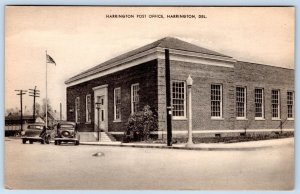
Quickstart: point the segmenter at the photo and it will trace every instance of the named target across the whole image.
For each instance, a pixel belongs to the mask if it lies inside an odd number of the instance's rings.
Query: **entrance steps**
[[[95,132],[78,132],[80,135],[80,141],[83,142],[97,142],[97,135],[99,135]],[[115,142],[116,140],[112,135],[106,132],[100,132],[100,142]]]

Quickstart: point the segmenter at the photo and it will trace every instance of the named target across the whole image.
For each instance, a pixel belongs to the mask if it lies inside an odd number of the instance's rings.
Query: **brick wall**
[[[171,80],[180,80],[185,81],[190,74],[193,80],[192,93],[192,102],[193,124],[193,130],[210,130],[229,129],[233,129],[233,93],[233,85],[232,81],[234,73],[232,68],[200,64],[191,63],[175,61],[171,61]],[[223,118],[220,120],[211,120],[211,84],[221,84],[223,92]],[[188,107],[187,110],[187,118],[182,120],[173,120],[172,125],[174,130],[187,130],[188,124]],[[185,97],[188,99],[188,96]]]
[[[157,62],[158,61],[154,60],[149,62],[121,71],[108,75],[98,78],[73,86],[67,87],[67,120],[71,121],[75,120],[75,99],[78,95],[80,98],[80,114],[81,116],[79,126],[79,131],[94,131],[94,97],[93,88],[99,86],[103,85],[108,84],[108,127],[109,131],[124,131],[125,125],[130,114],[131,110],[131,84],[139,83],[140,91],[140,108],[148,104],[153,108],[157,110]],[[114,88],[118,88],[116,87],[121,87],[121,122],[113,122],[114,118]],[[92,111],[91,114],[92,121],[90,124],[85,122],[86,120],[86,105],[85,98],[87,94],[91,94]],[[72,108],[74,111],[70,112]]]
[[[241,86],[245,86],[247,89],[247,110],[246,114],[247,116],[247,120],[243,120],[241,121],[235,120],[235,129],[244,129],[245,127],[251,129],[274,129],[278,128],[280,124],[280,120],[272,120],[271,101],[271,90],[280,90],[280,107],[281,119],[284,120],[287,118],[287,91],[294,91],[294,70],[277,67],[244,62],[237,62],[235,65],[235,85]],[[254,91],[256,87],[263,88],[264,92],[264,96],[265,120],[255,120],[255,110],[254,95]],[[294,129],[294,121],[287,120],[282,128]]]
[[[193,130],[229,130],[249,128],[250,129],[275,129],[279,127],[280,121],[271,120],[271,89],[280,89],[280,97],[281,101],[280,105],[281,118],[284,119],[287,117],[287,91],[294,91],[294,71],[289,69],[275,67],[250,63],[238,62],[232,68],[176,61],[170,61],[171,69],[171,80],[176,80],[185,81],[190,73],[194,81],[192,89]],[[160,130],[166,131],[165,117],[166,119],[164,68],[165,60],[158,60],[158,85],[159,94],[158,98],[159,104],[159,108]],[[223,118],[220,120],[215,120],[211,118],[211,84],[221,84],[223,91]],[[236,86],[245,86],[247,89],[247,116],[246,120],[236,120],[235,92]],[[265,120],[254,120],[254,91],[255,87],[259,87],[264,88],[265,106]],[[188,127],[188,108],[187,111],[187,118],[180,120],[173,119],[172,124],[173,131],[181,130],[186,131]],[[287,121],[282,128],[292,129],[294,126],[294,121]]]

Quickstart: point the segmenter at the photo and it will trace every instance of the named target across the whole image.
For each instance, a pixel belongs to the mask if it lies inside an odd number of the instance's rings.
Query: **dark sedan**
[[[63,142],[67,143],[68,142],[72,142],[76,145],[79,145],[80,137],[77,130],[77,124],[74,122],[62,121],[57,124],[57,131],[56,135],[54,139],[55,145],[59,145]]]
[[[48,143],[49,145],[51,136],[50,138],[49,130],[46,130],[46,127],[44,123],[34,123],[32,124],[28,124],[27,128],[23,131],[21,133],[22,143],[25,144],[28,140],[31,145],[34,142],[39,142],[42,144],[46,143],[47,145]]]

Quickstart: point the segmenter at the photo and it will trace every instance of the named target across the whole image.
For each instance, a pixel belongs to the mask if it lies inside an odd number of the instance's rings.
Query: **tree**
[[[7,108],[5,114],[6,116],[10,114],[11,115],[18,115],[20,113],[20,109],[17,107],[13,108]]]
[[[36,115],[41,115],[42,113],[41,105],[40,104],[36,102],[35,105],[35,111]]]
[[[50,100],[48,98],[46,101],[45,97],[42,101],[42,111],[41,109],[42,113],[42,114],[46,114],[46,103],[47,105],[47,110],[49,113],[53,113],[53,110],[51,106]]]
[[[125,134],[124,140],[125,142],[133,140],[136,141],[148,141],[151,132],[153,131],[157,131],[158,127],[158,122],[157,113],[156,111],[152,111],[149,105],[145,105],[142,111],[135,112],[134,114],[130,115],[129,119],[128,117],[127,128]]]

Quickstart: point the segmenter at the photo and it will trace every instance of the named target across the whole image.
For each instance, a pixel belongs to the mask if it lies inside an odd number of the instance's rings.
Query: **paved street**
[[[199,190],[208,189],[216,189],[220,190],[233,189],[266,189],[273,190],[293,188],[294,166],[294,143],[292,139],[283,145],[274,147],[247,151],[212,151],[139,148],[83,145],[78,146],[68,145],[56,146],[52,144],[48,145],[42,145],[38,143],[22,145],[21,140],[11,139],[5,139],[5,184],[7,188],[18,189],[175,189],[195,189]],[[99,152],[105,155],[97,157],[92,155]]]

